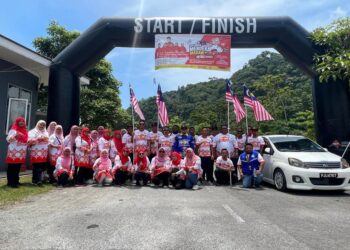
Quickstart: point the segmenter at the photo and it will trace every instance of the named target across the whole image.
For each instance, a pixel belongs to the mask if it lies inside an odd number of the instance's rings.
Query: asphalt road
[[[130,187],[109,187],[101,188],[90,186],[54,190],[49,193],[31,198],[13,206],[0,209],[0,249],[350,249],[350,193],[324,192],[300,192],[282,193],[267,185],[261,190],[208,186],[204,186],[199,191],[166,189],[147,187],[142,188]]]

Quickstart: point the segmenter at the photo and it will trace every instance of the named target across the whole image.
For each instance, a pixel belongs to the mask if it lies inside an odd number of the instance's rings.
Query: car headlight
[[[347,161],[346,159],[342,158],[341,161],[341,166],[343,169],[348,168],[350,167],[350,165]]]
[[[304,168],[305,166],[303,162],[298,159],[294,158],[288,158],[288,161],[290,165],[295,167]]]

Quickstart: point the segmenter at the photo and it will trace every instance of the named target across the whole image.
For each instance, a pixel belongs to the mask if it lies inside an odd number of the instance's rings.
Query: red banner
[[[230,71],[230,59],[231,37],[230,35],[199,35],[155,35],[155,69],[176,67],[197,68],[202,69],[217,70]]]

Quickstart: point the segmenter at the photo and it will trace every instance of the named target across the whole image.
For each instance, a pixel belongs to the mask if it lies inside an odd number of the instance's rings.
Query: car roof
[[[280,134],[282,135],[263,135],[263,137],[271,138],[282,137],[288,138],[289,137],[295,137],[293,138],[297,137],[301,138],[305,138],[304,136],[296,135],[286,135]]]

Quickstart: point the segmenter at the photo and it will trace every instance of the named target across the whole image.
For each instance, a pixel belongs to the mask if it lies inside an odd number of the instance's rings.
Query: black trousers
[[[127,171],[117,170],[115,174],[115,183],[118,185],[126,184],[125,183],[129,177],[129,173]]]
[[[69,182],[69,177],[68,173],[64,172],[58,177],[57,185],[58,183],[58,185],[62,185],[64,186],[68,184]]]
[[[79,167],[78,173],[77,176],[77,183],[79,184],[83,184],[87,181],[93,178],[93,169],[84,167]]]
[[[214,181],[213,176],[213,159],[212,161],[211,157],[200,157],[201,159],[201,166],[203,170],[203,177],[202,175],[203,180],[206,180],[212,182]]]
[[[218,184],[225,185],[229,185],[230,183],[230,179],[229,172],[224,170],[218,169],[216,169],[215,172],[215,176]],[[234,172],[231,172],[232,178],[232,183],[235,183],[236,180]]]
[[[179,178],[179,176],[173,175],[170,176],[170,181],[172,185],[175,189],[180,189],[184,188],[185,184],[185,181]],[[179,171],[179,169],[172,169],[171,174],[175,173]]]
[[[152,181],[155,185],[159,186],[162,181],[162,186],[168,186],[169,184],[169,179],[170,173],[168,172],[164,172],[160,174],[159,174],[152,179]]]
[[[19,175],[20,169],[22,164],[20,163],[16,164],[8,164],[7,171],[7,186],[15,186],[19,185]]]
[[[45,171],[47,167],[47,162],[42,162],[44,163],[34,163],[32,164],[33,168],[32,179],[32,183],[37,184],[41,184],[42,182],[42,175],[43,171]]]
[[[142,172],[139,172],[135,173],[135,175],[136,183],[139,184],[141,180],[143,181],[143,185],[147,185],[147,184],[150,179],[150,175],[151,174]]]
[[[54,166],[50,164],[48,167],[47,172],[49,176],[49,182],[51,183],[55,183],[56,181],[56,180],[53,174],[55,169],[55,166]]]

